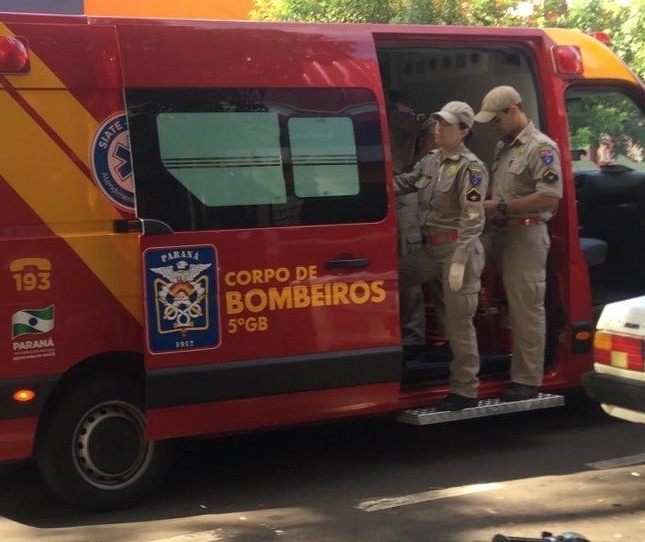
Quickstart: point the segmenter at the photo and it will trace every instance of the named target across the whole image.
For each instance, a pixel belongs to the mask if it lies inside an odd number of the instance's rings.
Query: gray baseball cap
[[[441,110],[432,114],[431,117],[436,120],[442,119],[449,124],[454,125],[461,123],[465,124],[469,129],[474,124],[474,112],[470,105],[464,102],[458,101],[452,101],[445,104]]]
[[[497,113],[501,112],[514,105],[518,105],[522,102],[522,98],[516,89],[511,86],[498,86],[489,91],[483,99],[480,111],[474,116],[474,120],[481,123],[486,123],[491,121],[495,117]]]

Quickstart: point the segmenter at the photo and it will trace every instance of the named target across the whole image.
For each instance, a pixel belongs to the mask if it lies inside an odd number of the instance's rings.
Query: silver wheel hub
[[[145,439],[145,422],[141,411],[130,403],[118,401],[109,401],[96,406],[87,412],[78,425],[74,435],[73,446],[74,461],[79,473],[87,482],[96,487],[105,490],[121,489],[132,484],[144,474],[151,460],[155,444]]]

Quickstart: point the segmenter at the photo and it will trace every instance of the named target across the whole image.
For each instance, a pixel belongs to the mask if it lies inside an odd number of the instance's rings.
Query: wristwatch
[[[507,212],[507,204],[503,198],[498,201],[498,202],[496,206],[497,212],[503,216],[506,216]]]

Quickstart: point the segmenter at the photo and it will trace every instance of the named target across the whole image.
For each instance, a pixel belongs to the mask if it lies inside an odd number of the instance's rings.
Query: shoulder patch
[[[544,171],[544,172],[542,176],[543,181],[550,184],[555,182],[559,180],[559,176],[557,172],[553,169],[549,168]]]
[[[550,145],[544,144],[538,148],[538,153],[540,160],[544,165],[548,166],[552,165],[555,159],[555,151]]]
[[[482,196],[480,191],[476,188],[472,187],[466,194],[466,199],[471,202],[479,202],[482,200]]]
[[[482,180],[482,171],[477,169],[469,169],[469,174],[468,179],[469,183],[473,186],[477,186],[481,184]]]

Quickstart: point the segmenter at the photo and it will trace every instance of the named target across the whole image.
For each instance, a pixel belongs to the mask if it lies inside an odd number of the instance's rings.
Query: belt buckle
[[[532,224],[532,222],[530,218],[527,217],[523,219],[522,220],[523,225],[527,226]]]

